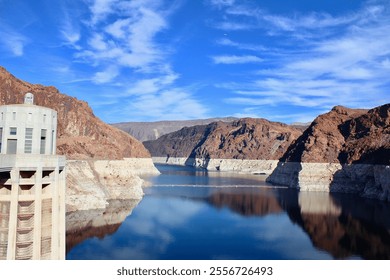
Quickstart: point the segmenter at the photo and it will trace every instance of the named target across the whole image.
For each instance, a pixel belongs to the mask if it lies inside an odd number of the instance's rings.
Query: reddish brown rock
[[[264,119],[256,119],[246,118],[228,123],[222,122],[215,122],[208,125],[203,125],[184,128],[180,130],[163,136],[156,140],[143,142],[153,156],[160,156],[196,158],[235,159],[245,159],[250,160],[254,159],[277,160],[282,156],[290,144],[302,133],[301,129],[296,128],[280,123],[268,121]]]
[[[282,158],[282,161],[297,162],[322,163],[359,163],[390,164],[390,104],[386,104],[371,110],[350,109],[340,106],[336,106],[328,113],[318,116],[304,133],[291,145],[286,153]]]
[[[345,140],[345,144],[339,156],[340,162],[373,164],[379,164],[390,165],[390,104],[386,104],[370,110],[365,114],[346,122],[338,128],[343,134]]]
[[[63,154],[72,159],[84,159],[88,158],[107,159],[121,159],[124,157],[150,157],[149,153],[139,141],[122,131],[106,124],[94,115],[87,103],[61,93],[54,87],[28,83],[16,78],[0,66],[0,105],[23,103],[24,94],[30,92],[34,94],[34,99],[35,105],[43,106],[51,108],[58,112],[57,150],[58,154]]]

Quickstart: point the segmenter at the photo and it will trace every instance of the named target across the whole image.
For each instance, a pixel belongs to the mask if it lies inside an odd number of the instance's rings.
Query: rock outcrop
[[[126,200],[131,199],[141,199],[143,195],[142,187],[143,181],[138,175],[155,174],[159,173],[153,164],[151,159],[126,159],[122,160],[71,160],[67,162],[67,187],[66,200],[67,212],[79,210],[100,209],[104,209],[110,200],[115,200],[122,199]]]
[[[354,110],[339,106],[334,107],[331,111],[316,118],[310,126],[288,149],[281,159],[276,168],[267,180],[272,183],[307,190],[315,190],[339,192],[354,192],[366,197],[377,198],[390,201],[390,104],[386,104],[370,110]]]
[[[291,143],[302,133],[301,129],[292,127],[281,123],[273,122],[262,119],[257,119],[245,118],[228,123],[222,122],[217,122],[206,125],[187,127],[175,132],[165,135],[154,141],[145,141],[144,145],[151,153],[154,158],[167,163],[175,162],[179,162],[186,165],[198,166],[212,170],[247,171],[253,173],[268,173],[276,167],[277,161],[285,152]]]

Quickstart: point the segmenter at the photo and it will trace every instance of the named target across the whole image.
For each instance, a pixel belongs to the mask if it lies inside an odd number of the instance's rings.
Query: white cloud
[[[129,105],[133,116],[135,117],[142,118],[153,116],[157,120],[161,119],[168,120],[175,120],[186,119],[203,118],[207,117],[207,109],[204,105],[192,97],[191,93],[185,89],[177,88],[172,88],[153,94],[142,95],[133,99]]]
[[[75,15],[71,16],[68,9],[64,8],[62,10],[62,24],[60,27],[60,32],[62,36],[65,41],[65,43],[70,45],[77,49],[81,48],[77,44],[81,38],[81,33],[79,25],[75,22],[79,22],[72,19],[76,16]]]
[[[150,79],[143,79],[139,80],[130,86],[130,89],[127,90],[127,93],[131,95],[155,94],[162,90],[173,83],[178,77],[178,75],[174,73],[169,73],[169,74],[162,76]]]
[[[116,0],[94,0],[91,5],[90,8],[92,15],[92,24],[95,24],[102,20],[103,20],[107,17],[106,16],[113,12],[114,3],[115,5],[118,1]]]
[[[93,78],[92,81],[97,84],[102,84],[107,83],[112,81],[118,76],[119,72],[117,67],[113,66],[112,66],[110,67],[109,67],[103,71],[99,72],[96,73]]]
[[[253,44],[241,43],[234,41],[231,40],[227,38],[223,38],[216,41],[216,43],[220,45],[233,47],[239,49],[243,50],[258,51],[263,51],[267,50],[264,46],[260,45]]]
[[[0,41],[3,46],[6,50],[11,52],[13,55],[18,56],[23,56],[24,52],[24,48],[28,41],[26,37],[20,33],[16,32],[11,29],[6,27],[7,26],[2,25],[1,27],[0,25]]]
[[[93,49],[97,51],[103,51],[112,50],[111,46],[109,46],[110,43],[106,41],[102,34],[94,33],[92,36],[88,41],[89,46]]]
[[[256,56],[250,55],[240,55],[242,56],[234,55],[223,55],[221,56],[213,56],[212,58],[214,63],[217,64],[235,64],[254,63],[258,63],[263,61],[264,60]]]
[[[130,23],[130,19],[121,19],[116,21],[111,24],[107,25],[107,27],[105,27],[105,32],[116,38],[121,39],[125,38],[125,37],[127,33],[127,28],[126,28]]]
[[[75,54],[75,58],[81,58],[83,62],[96,67],[101,67],[116,66],[119,70],[129,68],[136,71],[151,72],[155,71],[164,63],[165,53],[159,44],[156,42],[155,37],[158,33],[167,28],[167,23],[164,17],[164,11],[159,8],[158,1],[138,1],[110,0],[106,1],[100,0],[90,2],[91,19],[87,30],[84,35],[88,44]],[[75,36],[73,40],[80,39]],[[107,83],[112,80],[106,79]],[[114,14],[116,17],[109,17]]]
[[[347,106],[368,108],[389,102],[388,89],[390,78],[388,74],[390,53],[390,37],[383,34],[390,34],[390,26],[389,7],[369,5],[354,13],[338,16],[321,13],[315,13],[287,16],[267,13],[262,10],[251,9],[242,5],[226,9],[225,14],[229,21],[225,17],[221,24],[239,25],[243,23],[252,25],[250,29],[267,30],[261,35],[265,37],[278,35],[278,40],[283,44],[292,46],[289,52],[285,51],[273,56],[275,60],[267,59],[267,68],[260,69],[257,73],[247,73],[252,81],[241,84],[237,83],[224,84],[219,86],[235,94],[223,100],[230,104],[239,104],[255,115],[267,106],[299,107],[314,108],[318,111],[329,109],[335,105],[341,104]],[[234,41],[224,38],[216,42],[220,44],[236,48],[238,53],[254,47],[238,41]],[[264,48],[261,55],[269,57],[270,51]],[[297,120],[306,118],[298,114],[291,116]],[[217,62],[229,61],[229,58],[220,58]],[[277,114],[272,115],[275,119]]]
[[[209,2],[210,4],[219,8],[223,7],[227,7],[231,6],[235,4],[235,0],[209,0]]]

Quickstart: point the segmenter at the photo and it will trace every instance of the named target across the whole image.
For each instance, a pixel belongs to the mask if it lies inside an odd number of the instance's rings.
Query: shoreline
[[[390,165],[368,164],[351,164],[329,163],[317,163],[283,162],[276,160],[254,160],[232,159],[206,159],[178,157],[152,157],[154,163],[173,165],[199,167],[207,170],[235,172],[245,174],[259,174],[267,176],[266,182],[275,185],[298,189],[301,191],[310,191],[344,193],[354,193],[366,198],[371,198],[390,202]]]
[[[114,200],[119,199],[123,200],[136,199],[141,199],[144,194],[142,187],[145,181],[139,177],[142,175],[160,174],[154,165],[151,158],[126,158],[122,160],[68,160],[66,165],[67,171],[66,184],[67,182],[66,197],[66,213],[83,210],[105,209],[109,200]]]
[[[256,160],[234,159],[201,159],[197,158],[173,157],[152,157],[153,163],[184,166],[189,166],[202,168],[211,171],[221,171],[236,172],[246,174],[267,175],[271,174],[273,170],[277,167],[278,160]]]

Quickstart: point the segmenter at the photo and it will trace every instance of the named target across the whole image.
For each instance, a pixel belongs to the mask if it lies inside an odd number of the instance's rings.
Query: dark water
[[[364,199],[351,195],[303,192],[282,188],[274,188],[264,183],[264,178],[257,176],[210,172],[184,167],[158,166],[163,175],[148,178],[152,185],[144,190],[146,194],[141,201],[113,201],[103,213],[77,213],[67,218],[72,222],[83,220],[78,229],[67,233],[67,259],[356,259],[390,259],[390,205],[379,201]]]

